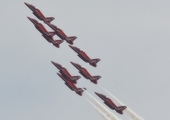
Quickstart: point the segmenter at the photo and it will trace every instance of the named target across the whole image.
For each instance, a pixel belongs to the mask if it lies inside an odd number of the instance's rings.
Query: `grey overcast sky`
[[[0,42],[0,53],[1,57],[0,62],[0,120],[102,120],[101,116],[94,109],[84,98],[90,99],[84,92],[82,98],[69,89],[57,75],[58,69],[53,66],[50,61],[55,61],[66,67],[72,75],[79,75],[78,71],[70,63],[70,61],[76,62],[84,66],[93,75],[102,75],[97,86],[82,77],[78,82],[77,87],[86,87],[89,93],[102,102],[94,93],[95,91],[110,96],[100,88],[99,85],[104,87],[125,104],[139,115],[146,120],[170,120],[169,110],[170,106],[170,86],[170,34],[170,0],[29,0],[25,1],[21,0],[1,0],[0,7],[0,13],[1,17],[0,28],[1,37]],[[75,35],[78,37],[74,45],[82,49],[92,58],[100,58],[101,60],[98,64],[98,68],[94,68],[80,59],[74,51],[69,48],[66,42],[62,43],[59,49],[46,41],[27,18],[27,16],[37,19],[29,8],[23,3],[26,2],[32,4],[40,9],[45,16],[52,16],[56,18],[52,23],[63,29],[68,36]],[[127,118],[118,114],[114,111],[111,111],[116,115],[123,120],[127,120]],[[48,30],[52,30],[48,26],[41,22]],[[54,39],[59,39],[56,35]]]

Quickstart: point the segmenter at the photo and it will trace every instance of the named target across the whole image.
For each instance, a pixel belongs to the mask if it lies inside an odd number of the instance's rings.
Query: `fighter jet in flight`
[[[72,90],[76,92],[78,95],[82,96],[82,92],[85,91],[81,88],[77,88],[73,82],[68,79],[70,78],[68,78],[63,75],[59,73],[57,73],[60,78],[64,80],[66,85]]]
[[[72,45],[74,40],[78,38],[75,36],[70,36],[68,37],[61,29],[54,25],[50,23],[46,23],[49,27],[55,31],[56,35],[62,39],[62,40],[66,40],[66,42]]]
[[[44,23],[49,23],[55,19],[54,17],[45,17],[39,9],[32,5],[25,2],[24,3],[25,5],[32,10],[34,15],[40,20],[44,21]]]
[[[108,99],[105,95],[95,92],[95,94],[103,100],[104,100],[104,103],[111,109],[116,111],[117,113],[122,114],[123,114],[123,110],[127,108],[126,106],[116,106],[114,102],[109,98]]]
[[[79,71],[79,73],[87,79],[89,79],[92,83],[97,84],[97,80],[101,78],[101,76],[92,76],[85,68],[78,64],[73,62],[71,62],[72,65],[76,67]]]
[[[58,48],[59,48],[59,45],[64,41],[62,40],[54,40],[53,37],[55,34],[54,32],[48,32],[43,25],[36,20],[32,18],[28,17],[27,17],[34,25],[35,27],[42,35],[47,41],[51,43]]]
[[[87,62],[94,67],[96,67],[98,62],[101,60],[99,58],[93,59],[89,58],[89,57],[84,51],[79,49],[79,48],[69,45],[69,47],[73,49],[77,54],[78,52],[78,56],[84,61]]]
[[[78,79],[82,78],[79,76],[73,76],[69,73],[67,69],[59,64],[52,61],[51,61],[54,66],[58,68],[60,73],[66,78],[70,79],[72,82],[76,84]]]

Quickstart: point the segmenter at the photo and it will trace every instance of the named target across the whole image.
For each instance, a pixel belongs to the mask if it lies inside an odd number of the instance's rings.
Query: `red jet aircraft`
[[[73,62],[71,62],[72,65],[76,67],[79,71],[79,73],[87,79],[88,79],[95,84],[97,84],[97,80],[101,78],[101,76],[92,76],[85,68],[78,64]]]
[[[66,42],[72,45],[74,40],[78,38],[76,36],[72,36],[68,37],[61,29],[54,25],[50,23],[46,23],[49,27],[55,31],[56,35],[62,39],[62,40],[66,40]]]
[[[67,70],[67,69],[59,64],[52,61],[51,61],[54,66],[58,68],[60,73],[65,77],[69,79],[74,83],[76,84],[78,79],[82,78],[79,76],[72,76]]]
[[[113,104],[113,102],[109,97],[108,99],[105,95],[95,92],[95,94],[103,100],[104,100],[104,102],[109,108],[114,110],[120,114],[123,114],[123,110],[127,108],[126,106],[116,106],[114,102]]]
[[[89,57],[84,51],[79,49],[79,48],[69,45],[69,47],[73,49],[77,54],[78,52],[78,56],[84,61],[87,62],[94,67],[96,67],[98,62],[101,60],[99,58],[93,59],[89,58]]]
[[[74,91],[81,96],[82,96],[82,92],[85,91],[81,88],[77,88],[73,82],[71,81],[66,77],[59,73],[57,73],[60,78],[64,80],[66,85],[72,90]]]
[[[39,9],[32,5],[27,3],[24,3],[26,6],[32,10],[34,15],[40,20],[44,21],[44,23],[48,23],[47,22],[49,23],[55,19],[54,17],[45,17]]]
[[[58,49],[59,47],[59,45],[64,41],[62,40],[54,40],[53,37],[55,34],[54,32],[48,32],[43,25],[36,20],[32,18],[28,17],[27,17],[34,25],[37,30],[41,33],[42,33],[42,35],[48,42],[53,43],[53,45],[57,47]]]

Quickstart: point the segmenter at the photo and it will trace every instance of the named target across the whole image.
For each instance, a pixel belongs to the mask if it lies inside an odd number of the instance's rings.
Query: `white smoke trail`
[[[133,118],[131,119],[138,120],[143,120],[143,118],[142,118],[134,112],[129,108],[128,107],[124,110]],[[100,86],[103,90],[109,94],[119,105],[123,106],[124,104],[120,101],[108,91],[102,87]]]
[[[110,118],[109,118],[98,108],[91,102],[87,99],[86,100],[98,111],[96,112],[100,112],[99,113],[104,120],[110,120]]]
[[[118,120],[120,119],[111,112],[97,100],[89,93],[86,91],[85,91],[92,99],[95,103],[97,107],[99,107],[100,110],[105,113],[105,115],[111,119],[112,120]]]

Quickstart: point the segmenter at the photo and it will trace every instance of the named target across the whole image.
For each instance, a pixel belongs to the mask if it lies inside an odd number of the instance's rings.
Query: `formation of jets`
[[[35,27],[42,35],[47,41],[51,43],[58,48],[59,48],[59,45],[64,41],[62,40],[54,40],[53,37],[55,34],[54,32],[48,32],[43,25],[36,20],[32,18],[28,17],[27,17],[34,25]]]
[[[53,31],[51,32],[47,31],[43,25],[36,20],[30,17],[26,17],[34,24],[35,27],[42,35],[47,41],[51,43],[58,48],[59,48],[61,43],[65,40],[68,43],[72,45],[73,45],[73,41],[78,38],[75,36],[69,36],[69,37],[62,31],[63,30],[59,28],[51,23],[55,18],[53,17],[45,17],[39,9],[32,5],[27,3],[24,4],[33,11],[33,13],[39,20],[44,21],[44,23],[50,27]],[[55,35],[56,35],[61,39],[57,40],[54,40],[53,37]]]
[[[41,21],[42,21],[54,31],[47,31],[45,27],[39,22],[35,19],[30,17],[26,17],[34,24],[35,27],[49,43],[51,43],[58,48],[59,48],[61,43],[63,43],[64,40],[71,45],[68,45],[68,46],[78,54],[78,58],[79,57],[85,62],[89,63],[91,66],[96,67],[97,67],[97,63],[101,60],[98,58],[91,59],[84,51],[77,47],[73,46],[71,46],[75,43],[72,42],[78,38],[75,36],[68,36],[64,33],[62,29],[51,23],[55,18],[53,17],[45,17],[39,9],[32,5],[27,3],[25,3],[26,6],[33,11],[33,14]],[[51,63],[60,71],[56,74],[65,82],[65,85],[69,87],[72,91],[75,91],[78,95],[82,96],[83,91],[87,89],[85,88],[79,88],[76,86],[77,82],[81,77],[77,75],[78,76],[74,76],[69,73],[67,69],[58,63],[51,61]],[[85,78],[91,81],[92,83],[97,84],[99,79],[102,77],[100,75],[94,76],[91,75],[86,68],[83,67],[77,63],[73,62],[70,62],[74,67],[78,69],[79,73]],[[126,109],[126,106],[116,106],[114,102],[109,98],[108,99],[105,95],[95,92],[96,95],[101,98],[104,102],[109,108],[114,110],[120,114],[123,114],[123,110]],[[56,35],[61,39],[57,40],[54,40],[54,35]]]

